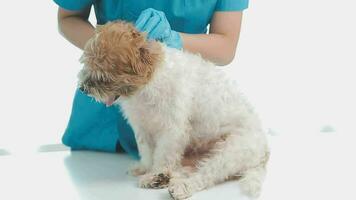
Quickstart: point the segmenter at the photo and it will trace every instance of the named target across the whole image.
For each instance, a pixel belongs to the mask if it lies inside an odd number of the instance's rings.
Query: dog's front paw
[[[187,179],[175,179],[171,181],[171,182],[168,189],[169,193],[174,200],[180,200],[188,198],[192,196],[193,192],[191,186],[188,181],[185,180]]]
[[[148,170],[145,166],[140,163],[138,163],[136,164],[130,168],[129,173],[130,174],[134,176],[140,176],[145,174],[149,171]]]
[[[169,181],[171,177],[170,174],[164,173],[159,173],[155,174],[149,173],[150,174],[146,174],[140,177],[139,182],[139,186],[142,188],[148,188],[159,189],[168,187]]]

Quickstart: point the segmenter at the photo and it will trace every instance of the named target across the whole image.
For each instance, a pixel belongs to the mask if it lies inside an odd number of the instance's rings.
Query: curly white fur
[[[133,95],[129,97],[121,97],[114,103],[119,103],[134,130],[141,158],[141,164],[132,171],[137,174],[144,174],[140,179],[140,186],[145,187],[152,187],[152,183],[159,187],[169,187],[169,191],[174,199],[184,199],[199,191],[232,177],[240,177],[241,188],[250,195],[255,197],[259,196],[269,154],[268,145],[259,120],[257,116],[242,94],[238,91],[236,83],[227,76],[220,68],[196,55],[186,52],[180,51],[162,46],[165,53],[165,60],[156,70],[151,81]],[[211,148],[210,156],[200,161],[197,169],[188,176],[181,177],[174,174],[179,174],[180,162],[187,146],[198,147],[213,140],[217,141]],[[159,179],[163,174],[170,177],[169,186],[167,183],[159,185]]]

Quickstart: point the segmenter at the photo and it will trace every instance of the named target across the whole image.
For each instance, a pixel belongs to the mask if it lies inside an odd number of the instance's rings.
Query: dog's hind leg
[[[205,159],[199,163],[198,170],[188,178],[182,179],[172,179],[169,188],[169,192],[174,199],[183,199],[189,197],[194,193],[224,181],[231,177],[231,176],[238,175],[242,176],[243,190],[249,192],[249,196],[258,196],[264,176],[264,168],[258,168],[267,162],[268,150],[264,136],[257,135],[261,133],[248,132],[251,130],[247,129],[245,130],[247,131],[239,130],[238,134],[228,134],[223,140],[216,143],[214,148],[211,153],[211,156]]]

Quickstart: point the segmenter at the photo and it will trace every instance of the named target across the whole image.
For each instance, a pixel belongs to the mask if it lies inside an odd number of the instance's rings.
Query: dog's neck
[[[175,49],[168,48],[163,44],[159,44],[161,51],[160,57],[160,61],[156,63],[153,67],[152,74],[151,72],[150,77],[147,81],[146,84],[144,84],[134,92],[130,99],[133,101],[130,101],[133,105],[137,103],[137,101],[141,101],[145,102],[148,101],[152,101],[157,94],[158,93],[165,92],[163,88],[168,88],[171,83],[171,76],[173,76],[177,70],[172,64],[172,59],[177,60],[174,58],[177,54],[179,58],[181,55],[177,53]]]

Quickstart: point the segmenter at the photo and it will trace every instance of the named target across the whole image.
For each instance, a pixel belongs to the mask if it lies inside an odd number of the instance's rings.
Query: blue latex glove
[[[131,127],[124,118],[120,108],[116,106],[107,107],[103,104],[95,101],[96,100],[84,93],[79,89],[77,89],[74,97],[70,119],[64,134],[62,138],[62,142],[73,150],[93,150],[111,152],[115,152],[117,145],[119,145],[134,158],[139,158],[135,137]]]
[[[148,34],[148,38],[154,40],[158,40],[165,43],[167,46],[178,49],[182,49],[182,45],[183,46],[181,37],[179,33],[171,29],[171,27],[164,13],[165,12],[160,11],[150,8],[149,8],[143,11],[142,12],[136,21],[135,25],[138,30],[142,32],[147,32]]]

